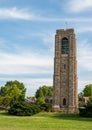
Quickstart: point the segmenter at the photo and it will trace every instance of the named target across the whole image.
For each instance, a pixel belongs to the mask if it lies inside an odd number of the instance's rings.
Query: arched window
[[[66,64],[64,64],[64,69],[66,69]]]
[[[69,43],[67,38],[63,38],[62,40],[61,49],[61,53],[64,54],[68,54],[69,50]]]
[[[64,97],[63,101],[63,105],[66,105],[66,99]]]

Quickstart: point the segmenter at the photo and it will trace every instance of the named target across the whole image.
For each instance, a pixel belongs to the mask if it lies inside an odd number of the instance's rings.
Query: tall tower
[[[55,49],[54,66],[54,86],[53,84],[54,88],[53,105],[53,110],[55,111],[59,111],[60,109],[64,110],[68,112],[76,112],[78,107],[77,83],[77,68],[76,51],[76,41],[74,31],[74,29],[65,29],[67,30],[59,29],[61,30],[56,30],[55,41]]]

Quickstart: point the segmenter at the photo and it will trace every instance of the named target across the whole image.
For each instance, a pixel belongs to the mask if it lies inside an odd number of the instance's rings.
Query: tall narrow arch
[[[66,104],[66,99],[64,97],[63,102],[64,107]]]
[[[67,38],[65,37],[64,37],[61,42],[61,53],[64,54],[68,54],[69,52],[69,42]]]

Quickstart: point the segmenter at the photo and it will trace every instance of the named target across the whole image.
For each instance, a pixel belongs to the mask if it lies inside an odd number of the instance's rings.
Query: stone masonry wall
[[[76,51],[76,41],[74,31],[74,29],[69,29],[65,30],[61,29],[60,30],[56,30],[55,41],[55,50],[54,67],[54,76],[53,80],[54,88],[53,105],[53,110],[56,111],[60,110],[61,109],[67,110],[68,112],[72,111],[74,112],[76,111],[78,107],[78,103],[77,86],[77,68]],[[62,54],[62,40],[64,37],[68,39],[69,45],[69,53],[67,54]],[[65,105],[64,104],[64,99],[66,100]]]

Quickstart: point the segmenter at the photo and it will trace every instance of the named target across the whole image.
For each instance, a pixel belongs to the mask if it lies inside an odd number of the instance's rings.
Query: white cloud
[[[84,11],[90,9],[92,9],[92,0],[70,0],[67,5],[68,9],[68,11],[71,10],[69,11],[75,12],[79,12]]]
[[[88,23],[88,26],[79,24],[81,25],[80,26],[76,27],[76,32],[79,33],[83,33],[92,32],[92,25],[90,23],[90,27]]]
[[[78,86],[78,92],[82,92],[82,91],[87,84],[92,84],[92,80],[78,80],[78,84],[79,88]]]
[[[0,82],[4,81],[3,82],[4,84],[3,83],[3,87],[4,85],[8,80],[9,81],[13,80],[11,81],[17,80],[18,80],[18,81],[23,83],[27,89],[26,95],[29,96],[34,96],[34,95],[36,91],[39,87],[44,85],[53,86],[53,78],[34,78],[36,79],[31,78],[27,78],[19,77],[21,78],[17,77],[16,78],[16,79],[12,77],[10,77],[6,76],[8,77],[6,77],[1,78],[0,76]]]
[[[49,48],[49,45],[52,50],[54,46],[54,36],[55,36],[54,32],[49,30],[50,31],[46,30],[42,32],[40,32],[30,33],[30,31],[27,35],[27,37],[35,37],[41,39],[42,43],[48,46]],[[26,34],[25,33],[25,35],[26,35]]]
[[[23,79],[22,82],[24,82],[25,86],[27,86],[27,95],[29,95],[29,97],[31,92],[31,95],[34,95],[37,89],[41,86],[45,85],[49,86],[53,86],[53,78],[36,78],[34,79],[28,79],[30,80],[26,79],[28,80]]]
[[[53,57],[51,56],[45,55],[41,54],[43,55],[33,53],[29,53],[27,52],[23,54],[24,53],[20,54],[10,54],[6,53],[2,52],[4,53],[0,53],[0,74],[24,74],[22,73],[26,74],[25,73],[31,74],[36,73],[48,73],[52,72],[53,62]]]
[[[77,51],[78,55],[78,61],[77,59],[78,63],[78,70],[79,74],[78,77],[79,75],[78,84],[78,91],[80,92],[84,89],[85,85],[90,84],[92,84],[92,75],[91,77],[92,69],[92,47],[90,43],[89,45],[88,39],[87,41],[84,37],[84,41],[77,41],[78,47],[78,53]]]
[[[72,18],[68,17],[70,18],[64,17],[66,18],[52,17],[48,17],[40,16],[39,14],[35,14],[27,9],[23,8],[20,8],[22,9],[15,7],[11,7],[13,8],[0,8],[0,19],[12,19],[27,20],[33,21],[48,22],[66,22],[64,21],[73,22],[92,22],[92,18],[84,18],[86,17],[82,18],[78,17],[76,18]],[[70,2],[69,4],[71,4]]]
[[[19,9],[15,7],[11,8],[0,8],[0,19],[19,19],[28,20],[33,18],[33,15],[29,13],[26,9]]]
[[[82,42],[78,43],[78,62],[79,68],[89,71],[92,71],[92,46],[87,42],[89,41],[84,40],[86,41],[80,41]]]
[[[40,16],[35,16],[37,17],[33,16],[35,17],[31,20],[43,22],[64,22],[65,24],[65,21],[69,22],[73,22],[71,23],[76,22],[84,22],[82,23],[87,22],[92,22],[92,18],[90,16],[89,18],[83,17],[79,18],[81,17],[62,17],[64,18],[56,17],[49,17],[51,18]]]
[[[74,19],[76,18],[51,18],[45,17],[38,15],[39,14],[34,15],[26,9],[18,9],[17,7],[13,7],[11,8],[0,8],[0,19],[14,19],[29,20],[37,21],[50,22],[58,22],[65,21],[63,22],[68,21],[78,22],[83,21],[81,22],[85,21],[84,22],[86,21],[87,23],[88,19],[84,18],[82,19],[78,18]],[[89,20],[90,21],[92,22],[92,20],[90,17]]]
[[[1,82],[5,83],[10,80],[17,80],[24,83],[24,84],[27,89],[27,96],[31,96],[35,94],[35,93],[38,88],[39,87],[43,85],[51,85],[52,87],[52,83],[53,77],[51,78],[47,78],[47,75],[51,75],[51,74],[53,75],[53,62],[53,57],[48,55],[44,55],[37,53],[32,53],[34,52],[29,53],[29,52],[18,54],[10,54],[6,53],[2,52],[4,53],[0,53],[0,82],[3,83]],[[33,79],[32,77],[33,74]],[[30,75],[30,79],[29,77]]]

